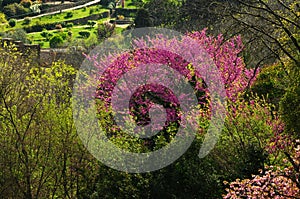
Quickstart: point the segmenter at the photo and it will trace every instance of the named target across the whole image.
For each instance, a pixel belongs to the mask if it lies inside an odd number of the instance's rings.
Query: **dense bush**
[[[106,22],[104,23],[98,23],[98,28],[97,33],[99,42],[101,40],[103,40],[109,37],[114,33],[115,29],[115,24],[111,24],[111,23]]]
[[[10,19],[9,22],[8,22],[11,27],[15,27],[17,22],[16,19]]]
[[[286,132],[293,135],[298,138],[299,138],[300,134],[300,73],[299,64],[298,66],[293,62],[288,62],[287,65],[289,69],[288,85],[285,90],[286,91],[282,98],[280,102],[280,111],[282,115],[283,120],[285,121],[286,127]]]
[[[73,17],[73,13],[71,12],[67,12],[65,16],[64,17],[65,19],[72,18]]]
[[[63,32],[59,32],[58,35],[60,35],[64,41],[67,37],[67,33]]]
[[[6,16],[10,18],[12,17],[16,18],[20,18],[25,17],[23,16],[30,12],[30,9],[28,8],[26,8],[19,4],[15,3],[14,4],[10,4],[6,6],[3,8],[3,12]]]
[[[32,1],[30,0],[21,0],[20,4],[24,7],[26,8],[30,8],[31,4],[32,6]]]
[[[134,21],[135,25],[136,28],[149,27],[153,26],[152,25],[152,22],[148,11],[144,9],[139,9],[137,13],[136,17]]]
[[[88,27],[89,25],[91,29],[92,28],[97,24],[97,22],[90,20],[87,22]]]
[[[31,25],[23,28],[27,31],[26,32],[30,33],[31,32],[40,32],[44,30],[45,28],[46,30],[46,24],[41,23],[40,21],[35,21],[37,22],[33,25]]]
[[[69,23],[66,23],[65,27],[68,28],[70,28],[74,26],[75,25],[71,22],[67,22]]]
[[[25,17],[24,20],[23,24],[25,25],[29,25],[31,21],[31,18],[29,17]]]
[[[6,23],[7,22],[6,17],[4,13],[0,13],[0,25],[2,23]]]
[[[268,101],[276,106],[276,109],[278,109],[280,100],[283,96],[285,92],[285,89],[284,82],[287,81],[285,77],[286,73],[286,72],[283,66],[279,63],[275,63],[275,64],[267,66],[261,69],[258,76],[256,81],[255,82],[251,87],[250,91],[256,93],[261,97],[265,97]]]
[[[17,41],[22,41],[23,43],[27,43],[31,42],[27,39],[27,33],[23,30],[25,29],[14,29],[16,30],[12,30],[4,34],[4,37],[7,37],[12,38]]]
[[[2,2],[2,5],[3,7],[10,4],[16,3],[20,3],[21,0],[1,0],[0,2]]]
[[[95,11],[96,10],[92,8],[89,10],[89,14],[92,15]]]
[[[43,30],[43,33],[42,31],[40,35],[45,38],[46,38],[46,41],[49,41],[52,36],[54,35],[46,30]]]
[[[90,36],[90,32],[88,31],[81,31],[80,30],[79,35],[84,38],[88,38]]]
[[[60,47],[63,43],[63,38],[59,35],[54,35],[49,41],[50,47],[52,48],[56,48]]]

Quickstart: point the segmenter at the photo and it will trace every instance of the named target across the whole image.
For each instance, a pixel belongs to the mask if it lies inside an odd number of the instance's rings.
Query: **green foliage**
[[[149,0],[143,5],[143,9],[146,9],[151,17],[151,21],[153,26],[173,27],[174,25],[182,19],[179,18],[180,12],[179,13],[180,5],[178,1],[168,0]],[[143,16],[141,16],[142,20]],[[203,6],[202,4],[201,7]],[[147,17],[149,16],[144,16]]]
[[[59,35],[54,35],[49,41],[51,49],[52,48],[56,48],[60,47],[63,43],[63,38]]]
[[[300,116],[299,118],[300,112],[300,73],[299,66],[298,66],[293,62],[289,62],[286,64],[288,67],[289,73],[288,80],[289,80],[287,85],[286,92],[280,102],[280,111],[282,115],[284,121],[286,125],[286,129],[287,133],[293,134],[298,138],[299,138],[300,132]]]
[[[273,105],[266,102],[266,101],[254,96],[248,96],[249,100],[248,103],[245,99],[240,99],[234,103],[229,104],[228,109],[228,115],[225,121],[225,127],[217,145],[213,151],[213,155],[217,159],[217,163],[222,170],[223,175],[221,180],[233,180],[237,178],[241,179],[244,178],[251,178],[251,174],[259,174],[259,169],[263,169],[265,164],[269,163],[272,159],[273,163],[280,160],[280,156],[270,156],[268,152],[267,147],[271,139],[275,137],[277,133],[282,132],[282,123],[279,119],[277,114],[273,111]]]
[[[63,32],[59,32],[58,35],[60,35],[64,41],[67,37],[67,33]]]
[[[1,3],[2,1],[2,5],[3,7],[10,4],[16,3],[20,3],[21,0],[2,0]]]
[[[0,12],[0,24],[4,23],[8,23],[7,22],[5,14]]]
[[[25,17],[24,20],[23,24],[25,25],[29,25],[31,21],[31,18],[29,17]]]
[[[87,25],[91,26],[90,27],[91,30],[97,23],[97,22],[90,20],[87,22]]]
[[[30,9],[28,8],[23,7],[23,6],[17,3],[13,3],[15,4],[10,4],[6,6],[3,8],[3,12],[7,17],[12,18],[12,17],[15,18],[20,18],[25,17],[23,16],[30,12]]]
[[[73,13],[71,12],[67,12],[64,18],[67,19],[72,18],[73,17]]]
[[[136,17],[134,21],[135,25],[136,28],[149,27],[153,26],[152,25],[152,22],[150,18],[149,12],[147,10],[143,9],[139,9],[137,13]]]
[[[90,32],[88,31],[81,31],[80,30],[79,35],[84,38],[88,38],[90,36]]]
[[[20,4],[24,7],[26,8],[30,8],[31,4],[32,6],[32,1],[30,0],[21,0]]]
[[[111,9],[115,8],[116,4],[115,0],[102,0],[100,3],[101,5],[109,8],[110,9]]]
[[[9,22],[8,22],[11,27],[15,27],[17,22],[16,19],[10,19]]]
[[[74,24],[72,22],[68,22],[65,27],[68,28],[70,28],[74,26]]]
[[[98,38],[99,41],[103,40],[109,37],[114,33],[115,29],[115,25],[107,22],[103,23],[98,23],[98,28],[97,32]]]
[[[12,38],[17,41],[22,41],[24,43],[29,43],[28,39],[27,38],[27,33],[22,29],[16,29],[14,30],[13,30],[5,34],[4,33],[4,37],[7,37]]]
[[[95,11],[96,10],[92,8],[89,10],[89,14],[92,15]]]
[[[95,34],[91,34],[88,39],[85,40],[85,46],[89,48],[95,46],[97,43],[98,45],[98,40],[96,35]]]
[[[284,85],[287,81],[285,68],[279,63],[275,63],[275,64],[267,66],[261,69],[257,78],[253,85],[251,87],[250,91],[253,92],[266,99],[271,103],[275,105],[276,109],[278,109],[280,100],[283,96],[285,92],[285,88],[286,89]]]
[[[300,83],[290,86],[280,102],[281,113],[286,125],[286,131],[287,131],[291,134],[296,134],[298,137],[300,134],[300,116],[299,118],[300,112]]]
[[[89,156],[80,144],[73,124],[71,104],[70,96],[72,91],[71,87],[76,71],[71,67],[61,62],[55,63],[50,67],[46,68],[40,67],[33,61],[33,57],[26,58],[12,48],[6,45],[4,49],[0,48],[0,61],[1,65],[0,82],[0,107],[1,111],[0,118],[0,143],[1,147],[0,156],[1,160],[0,169],[0,189],[1,195],[10,198],[31,198],[35,197],[40,198],[80,198],[78,190],[81,190],[93,181],[93,178],[86,179],[82,176],[93,176],[93,171],[97,170],[96,162]],[[90,168],[83,168],[86,166]]]

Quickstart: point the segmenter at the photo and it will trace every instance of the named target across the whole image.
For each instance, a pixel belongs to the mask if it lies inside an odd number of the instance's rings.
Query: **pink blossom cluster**
[[[226,189],[227,193],[224,198],[269,198],[283,199],[290,198],[300,198],[300,181],[299,177],[300,173],[299,166],[300,168],[300,151],[299,146],[295,146],[294,150],[293,155],[287,154],[288,159],[284,159],[285,167],[280,167],[266,166],[264,171],[261,170],[259,175],[253,175],[253,179],[246,179],[242,180],[238,179],[235,181],[230,183],[228,188]],[[227,181],[223,183],[228,184]]]
[[[226,41],[225,41],[221,34],[217,37],[207,36],[206,30],[199,32],[190,33],[186,35],[179,41],[175,38],[171,39],[167,39],[163,36],[159,35],[154,38],[138,39],[133,41],[134,51],[126,52],[121,54],[111,55],[106,58],[109,60],[98,60],[96,56],[88,58],[99,68],[107,67],[101,77],[98,77],[99,83],[96,97],[104,101],[108,104],[111,102],[111,97],[113,90],[121,76],[130,70],[142,64],[163,64],[168,66],[177,71],[186,78],[198,93],[207,93],[197,96],[199,103],[204,103],[208,94],[206,82],[200,79],[207,75],[210,63],[207,56],[212,60],[217,67],[219,71],[211,71],[209,78],[214,78],[214,73],[220,73],[225,87],[228,99],[235,100],[238,94],[242,91],[255,80],[256,75],[252,69],[247,69],[239,53],[243,50],[242,39],[238,36]],[[204,66],[202,71],[194,71],[192,65],[200,62]],[[181,55],[188,55],[193,58],[191,63],[181,57]],[[139,75],[149,72],[141,70]],[[128,88],[124,87],[122,92],[127,92]],[[203,49],[199,49],[199,45],[202,46]],[[183,96],[175,96],[179,99]],[[169,98],[167,94],[163,97]],[[180,55],[173,52],[180,52]],[[160,92],[158,88],[155,92]],[[157,74],[163,78],[163,75]],[[219,88],[210,88],[214,90]],[[135,74],[138,78],[139,74]],[[176,99],[170,99],[174,101]]]
[[[216,37],[210,36],[206,36],[206,28],[200,32],[196,32],[188,34],[191,37],[197,40],[205,49],[213,60],[217,67],[220,71],[225,85],[227,95],[229,99],[234,100],[238,97],[236,96],[243,91],[255,81],[259,71],[254,72],[254,69],[247,69],[244,62],[242,57],[239,56],[242,51],[244,47],[240,36],[237,36],[225,41],[224,37],[221,34]]]

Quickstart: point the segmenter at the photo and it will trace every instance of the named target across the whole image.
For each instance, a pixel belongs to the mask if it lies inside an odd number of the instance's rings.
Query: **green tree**
[[[1,160],[0,169],[0,195],[9,198],[80,198],[81,191],[82,187],[86,187],[93,180],[93,176],[86,180],[86,176],[92,176],[92,173],[97,170],[97,165],[80,143],[75,130],[73,123],[71,104],[72,80],[74,79],[75,71],[71,66],[68,66],[61,62],[55,63],[49,68],[43,68],[37,65],[32,56],[27,58],[15,50],[13,46],[5,45],[4,49],[0,48],[0,62],[2,66],[0,76],[0,143],[1,149],[0,156]]]
[[[59,35],[55,35],[49,40],[50,46],[51,48],[55,48],[60,47],[63,43],[63,38]]]
[[[181,5],[178,1],[170,0],[150,0],[143,5],[143,8],[146,9],[149,14],[149,18],[151,19],[151,25],[154,26],[170,27],[174,27],[175,23],[180,19],[179,13],[180,13],[179,9]],[[149,20],[147,14],[143,14],[143,11],[141,14],[143,15],[139,16],[138,12],[137,17],[139,17],[142,19],[145,17],[145,20]],[[148,26],[143,26],[146,27]]]
[[[145,9],[139,9],[137,13],[136,17],[134,21],[135,25],[136,28],[149,27],[151,27],[153,25],[151,20],[150,17],[149,12]]]

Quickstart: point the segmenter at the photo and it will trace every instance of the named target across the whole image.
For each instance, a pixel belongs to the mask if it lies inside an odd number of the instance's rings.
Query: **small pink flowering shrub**
[[[300,196],[299,165],[300,167],[300,152],[299,148],[295,148],[292,156],[288,155],[288,158],[283,160],[284,166],[280,167],[267,166],[262,170],[261,170],[259,175],[253,175],[251,179],[246,179],[242,180],[238,179],[235,181],[230,183],[228,189],[226,189],[227,193],[223,198],[269,198],[283,199],[290,198],[299,198]]]

